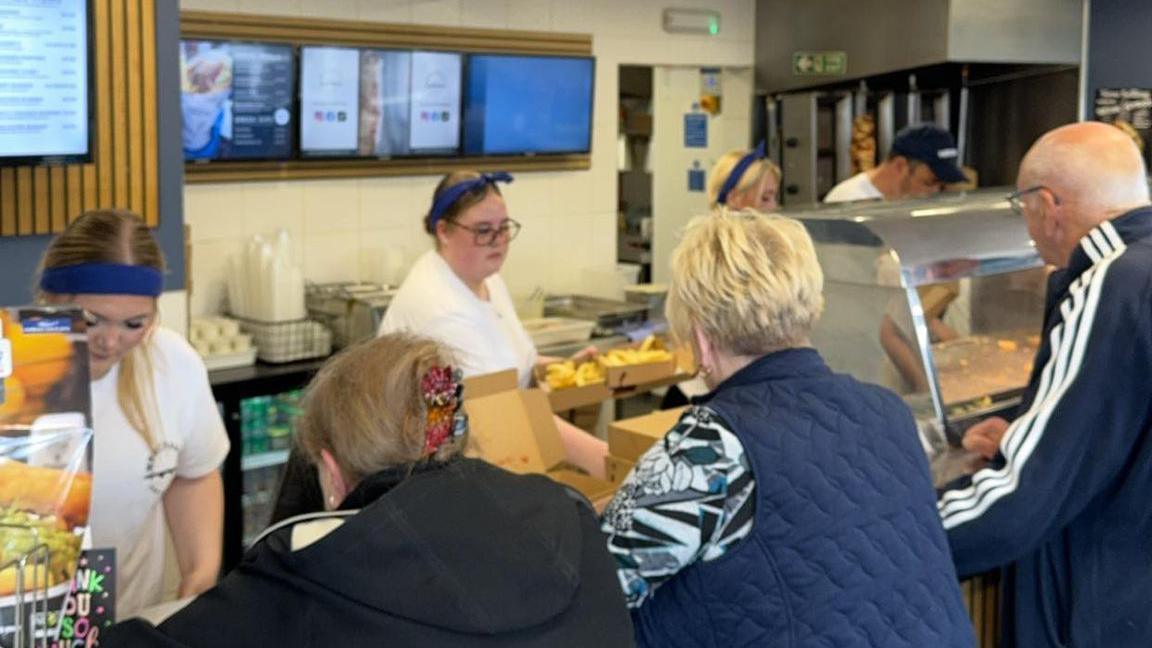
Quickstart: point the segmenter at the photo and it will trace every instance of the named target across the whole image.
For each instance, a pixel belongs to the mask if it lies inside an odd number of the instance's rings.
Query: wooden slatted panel
[[[14,168],[0,168],[0,235],[15,235],[17,231],[16,198],[16,174]]]
[[[127,106],[126,115],[128,126],[126,135],[129,146],[126,165],[127,195],[124,203],[131,206],[132,210],[139,211],[144,202],[143,190],[144,186],[143,171],[144,164],[143,149],[143,108],[142,95],[140,14],[139,7],[141,0],[127,0],[125,9],[126,41],[126,75],[127,87],[126,100]]]
[[[49,173],[48,166],[33,167],[33,232],[49,232],[51,227]]]
[[[83,166],[83,207],[81,211],[87,211],[96,209],[99,199],[99,187],[97,179],[96,164],[88,164]],[[70,215],[70,220],[75,219],[80,213],[75,213]]]
[[[32,186],[32,167],[18,167],[16,171],[17,229],[17,233],[23,235],[29,235],[34,233],[33,201]]]
[[[155,16],[155,0],[95,0],[91,3],[93,31],[89,50],[93,71],[93,163],[53,167],[0,168],[0,237],[58,232],[83,211],[106,207],[124,207],[142,215],[150,225],[158,225],[158,178]]]
[[[96,90],[96,113],[95,126],[97,131],[95,172],[97,184],[96,189],[96,201],[92,208],[112,206],[114,202],[112,176],[115,162],[113,156],[113,120],[112,83],[111,78],[114,67],[111,58],[110,28],[111,12],[110,5],[119,4],[121,0],[98,1],[92,4],[94,15],[94,47],[89,50],[94,52],[95,59],[94,63]]]
[[[80,165],[71,165],[66,168],[67,180],[67,201],[65,209],[65,225],[78,215],[84,210],[83,195],[83,167]]]
[[[404,24],[372,23],[368,22],[193,11],[181,12],[181,29],[183,37],[273,41],[301,44],[338,44],[355,46],[413,47],[465,51],[482,51],[571,55],[590,55],[592,50],[592,36],[583,34],[466,28]]]
[[[128,66],[126,47],[126,38],[112,36],[111,41],[111,79],[113,104],[111,128],[113,144],[112,160],[113,168],[107,169],[112,179],[112,199],[102,207],[128,207],[130,198],[129,193],[129,174],[127,170],[130,163],[128,151],[129,122],[128,107],[128,77],[130,73]],[[110,15],[110,34],[116,34],[118,26],[122,31],[126,18],[125,5],[133,0],[112,0]]]
[[[66,226],[67,216],[67,169],[62,166],[57,166],[50,169],[49,187],[50,191],[49,199],[50,217],[50,231],[60,231]]]
[[[157,93],[155,37],[155,7],[154,0],[141,0],[140,21],[142,34],[141,45],[141,68],[143,107],[143,129],[141,145],[143,152],[143,201],[137,212],[142,214],[149,225],[156,227],[159,223],[159,205]]]
[[[1001,628],[999,611],[1000,603],[1000,580],[998,572],[989,572],[961,582],[961,589],[965,605],[968,611],[976,637],[978,648],[998,648]]]

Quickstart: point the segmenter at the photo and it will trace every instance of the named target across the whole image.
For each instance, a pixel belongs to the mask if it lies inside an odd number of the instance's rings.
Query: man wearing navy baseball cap
[[[862,172],[836,185],[823,200],[827,203],[855,201],[880,198],[892,201],[938,193],[944,184],[964,182],[968,179],[957,165],[957,150],[955,140],[949,132],[932,124],[917,124],[905,128],[897,134],[887,158],[876,168]]]

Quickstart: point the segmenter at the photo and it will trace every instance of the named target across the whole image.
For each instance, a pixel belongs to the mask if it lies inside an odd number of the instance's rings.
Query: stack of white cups
[[[223,317],[207,317],[194,319],[190,327],[190,340],[192,345],[202,357],[220,356],[247,352],[252,349],[252,336],[240,332],[239,322]]]

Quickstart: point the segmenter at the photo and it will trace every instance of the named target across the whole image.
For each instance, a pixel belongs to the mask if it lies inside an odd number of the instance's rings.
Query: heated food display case
[[[936,456],[974,420],[1015,407],[1029,379],[1042,325],[1047,271],[1030,240],[1024,220],[1011,210],[1002,189],[898,203],[856,203],[788,213],[803,222],[812,235],[825,275],[825,311],[813,334],[813,342],[834,369],[889,388],[901,395],[915,413],[927,451]]]
[[[847,204],[786,213],[804,223],[812,236],[825,277],[825,311],[811,339],[833,369],[888,387],[902,396],[914,413],[938,486],[968,469],[970,456],[957,446],[965,428],[990,414],[1010,415],[1028,384],[1042,326],[1048,271],[1034,249],[1023,218],[1011,211],[1004,188],[897,203],[872,202]],[[963,581],[962,588],[981,648],[995,646],[1000,632],[998,575],[994,572]]]

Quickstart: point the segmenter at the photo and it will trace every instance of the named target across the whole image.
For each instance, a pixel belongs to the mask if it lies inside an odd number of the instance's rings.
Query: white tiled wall
[[[337,19],[591,33],[597,69],[592,169],[584,172],[522,173],[505,191],[511,215],[525,225],[501,274],[515,294],[541,286],[557,290],[593,290],[615,266],[617,93],[618,65],[628,64],[750,67],[754,56],[754,0],[717,0],[697,2],[692,6],[713,8],[721,12],[721,32],[717,37],[671,36],[661,29],[661,11],[670,4],[664,0],[182,0],[181,9],[325,17]],[[352,279],[398,282],[415,257],[430,245],[419,223],[438,177],[188,185],[185,189],[185,220],[191,227],[193,241],[191,315],[214,313],[221,307],[228,256],[237,253],[248,236],[285,227],[293,236],[308,278],[317,281]]]

